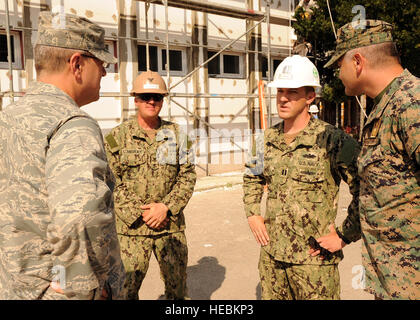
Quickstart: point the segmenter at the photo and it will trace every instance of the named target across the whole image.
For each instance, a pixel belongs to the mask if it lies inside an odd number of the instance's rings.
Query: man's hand
[[[146,205],[139,207],[144,210],[143,215],[142,213],[143,220],[146,224],[148,226],[153,229],[161,229],[166,226],[166,224],[170,221],[167,217],[168,208],[165,204],[161,203],[153,203]]]
[[[62,289],[59,283],[55,281],[53,281],[50,283],[50,287],[57,293],[62,294],[64,295],[65,293]],[[101,294],[101,295],[98,300],[108,300],[108,295],[109,297],[107,290],[104,288],[103,287]]]
[[[57,293],[62,294],[64,294],[64,292],[61,288],[59,283],[54,281],[50,283],[50,287]]]
[[[330,229],[330,233],[317,239],[316,239],[321,246],[331,252],[335,252],[339,250],[340,250],[346,246],[346,244],[336,233],[334,224],[331,224],[329,228]],[[316,250],[316,251],[311,248],[308,253],[312,256],[315,256],[319,254],[321,250]]]
[[[264,246],[268,245],[269,241],[269,237],[265,226],[264,219],[262,216],[250,216],[249,218],[248,216],[248,221],[250,228],[253,233],[256,240],[260,245]]]

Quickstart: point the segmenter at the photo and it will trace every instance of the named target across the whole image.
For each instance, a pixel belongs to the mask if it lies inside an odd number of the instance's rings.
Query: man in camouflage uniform
[[[7,136],[7,142],[1,141],[0,194],[0,299],[98,299],[119,297],[125,276],[117,237],[113,210],[112,187],[112,173],[107,163],[101,131],[96,121],[79,108],[84,105],[98,99],[100,80],[106,73],[103,64],[117,61],[104,47],[104,29],[86,19],[73,15],[40,12],[38,34],[35,50],[35,63],[38,81],[30,85],[24,97],[6,108],[2,117],[12,130],[2,132]]]
[[[243,184],[245,209],[250,227],[258,243],[262,245],[259,266],[263,299],[340,299],[340,280],[338,270],[338,264],[343,257],[341,250],[328,259],[309,256],[308,238],[312,236],[316,238],[333,229],[337,211],[338,194],[340,181],[344,180],[349,186],[354,199],[348,209],[347,225],[358,227],[357,199],[358,187],[356,161],[359,150],[357,142],[342,131],[309,115],[308,109],[316,97],[314,88],[320,86],[317,69],[307,57],[293,56],[285,59],[277,68],[273,82],[268,85],[277,88],[277,107],[279,116],[284,121],[265,131],[264,138],[257,141],[257,150],[263,150],[263,165],[257,161],[255,166],[248,165]],[[269,187],[265,217],[261,216],[260,204],[266,183]]]
[[[134,82],[132,93],[137,109],[137,117],[127,121],[115,128],[105,137],[108,160],[117,180],[115,193],[117,232],[119,237],[127,279],[125,285],[126,299],[138,299],[138,292],[148,269],[150,257],[153,252],[159,264],[162,278],[165,284],[165,294],[167,299],[187,299],[186,273],[188,254],[186,238],[184,233],[185,221],[183,211],[193,193],[196,179],[195,167],[190,161],[186,147],[186,141],[180,133],[180,129],[177,124],[163,120],[159,116],[167,90],[165,83],[157,72],[147,71],[139,75]]]
[[[361,153],[358,159],[358,170],[360,177],[360,212],[361,230],[344,228],[341,232],[343,237],[352,240],[363,239],[362,258],[366,274],[366,290],[374,295],[378,299],[420,299],[420,293],[420,186],[420,81],[407,70],[402,68],[392,36],[392,25],[383,21],[375,20],[365,20],[362,26],[352,23],[347,24],[338,30],[337,46],[335,54],[325,67],[338,66],[340,70],[340,78],[345,86],[346,94],[351,96],[365,94],[374,100],[374,106],[363,128]],[[336,234],[332,233],[320,239],[324,247],[333,251],[341,248],[342,243]]]

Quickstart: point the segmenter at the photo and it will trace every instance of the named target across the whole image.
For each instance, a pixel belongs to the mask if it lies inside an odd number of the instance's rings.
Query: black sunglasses
[[[159,102],[163,100],[164,96],[162,94],[152,93],[143,93],[135,95],[142,100],[147,102],[151,100],[152,98],[155,102]]]

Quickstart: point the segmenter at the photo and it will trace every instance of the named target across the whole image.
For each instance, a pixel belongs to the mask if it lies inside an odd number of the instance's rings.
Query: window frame
[[[209,78],[217,78],[238,79],[243,79],[244,77],[245,71],[244,54],[236,52],[222,52],[214,59],[218,59],[219,63],[219,72],[218,74],[212,73],[208,73]],[[235,56],[239,57],[238,61],[239,65],[239,73],[225,73],[224,70],[224,56]],[[208,49],[208,53],[212,53],[217,54],[218,52],[219,51],[209,50]],[[210,58],[209,55],[208,58]]]
[[[114,57],[118,59],[117,41],[105,39],[105,45],[109,45],[108,50]],[[111,64],[105,69],[107,73],[118,73],[118,61],[114,64]]]
[[[159,72],[159,55],[158,46],[153,45],[149,45],[149,51],[151,47],[157,48],[156,49],[156,56],[157,54],[156,65],[157,69],[155,70],[152,69],[152,71]],[[138,68],[137,68],[139,73],[141,72],[145,72],[147,69],[146,63],[147,65],[146,56],[145,59],[145,68],[144,70],[140,70],[140,64],[138,59]],[[138,49],[140,46],[143,46],[146,52],[146,44],[144,43],[138,43],[137,45]],[[138,50],[139,52],[139,49]]]
[[[274,61],[279,61],[277,67],[283,60],[285,60],[280,57],[273,57],[272,55],[271,60],[271,80],[273,79],[275,72],[276,71],[274,67]],[[268,67],[267,69],[264,76],[264,74],[262,74],[262,80],[268,80],[268,76],[267,75],[268,71]],[[268,57],[264,55],[263,57],[268,61]],[[263,70],[261,70],[262,73],[265,71]]]
[[[10,30],[10,35],[14,38],[13,42],[14,52],[14,58],[15,62],[12,62],[12,68],[15,70],[23,70],[24,68],[23,57],[23,52],[22,33],[19,31]],[[8,61],[0,61],[0,69],[4,70],[9,68],[9,64]],[[6,30],[1,29],[0,32],[1,35],[7,35],[7,34]],[[6,48],[7,46],[7,39],[6,41]]]
[[[187,52],[186,47],[172,47],[168,49],[170,50],[169,51],[177,51],[181,52],[181,58],[182,62],[181,63],[182,69],[181,71],[175,70],[170,70],[170,76],[181,77],[186,75],[187,73]],[[149,44],[149,47],[155,47],[157,51],[157,68],[156,72],[157,72],[162,76],[166,76],[167,74],[165,67],[163,64],[163,52],[166,52],[166,47],[162,46]],[[139,43],[136,45],[146,47],[146,43]],[[140,70],[140,63],[138,66],[138,72],[143,72],[146,70]],[[169,53],[170,56],[170,52]]]
[[[186,58],[186,51],[187,50],[176,47],[177,48],[170,48],[169,51],[179,51],[181,52],[182,65],[182,69],[181,71],[175,70],[171,70],[170,72],[170,76],[183,76],[187,74],[186,69],[187,71]],[[163,52],[166,52],[166,48],[160,47],[160,52],[159,57],[160,61],[158,61],[159,74],[162,75],[166,75],[167,73],[164,65],[163,64]],[[170,56],[170,52],[169,53]]]

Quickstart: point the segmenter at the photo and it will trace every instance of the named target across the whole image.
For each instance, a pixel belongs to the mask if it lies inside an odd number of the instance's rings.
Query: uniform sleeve
[[[243,199],[244,207],[247,218],[254,215],[261,215],[261,202],[263,195],[264,191],[264,187],[266,184],[266,180],[263,174],[264,162],[263,164],[264,156],[264,135],[260,135],[256,140],[255,146],[257,151],[252,159],[246,163],[245,167],[246,167],[244,176],[243,177],[243,190],[244,194]]]
[[[188,145],[188,141],[186,136],[181,136],[185,139],[180,138],[179,145],[179,171],[177,175],[176,181],[171,190],[164,198],[162,201],[168,208],[172,216],[176,216],[185,208],[189,201],[193,193],[196,181],[196,177],[195,166],[193,163],[193,155],[192,151]]]
[[[338,231],[347,239],[352,242],[359,240],[361,237],[361,231],[359,211],[359,189],[360,185],[357,166],[357,160],[360,149],[359,143],[351,137],[343,132],[341,132],[333,142],[335,146],[331,148],[334,150],[333,155],[334,158],[332,162],[334,166],[333,171],[349,186],[349,190],[352,196],[352,200],[348,206],[347,215],[340,228],[338,226]]]
[[[107,162],[101,132],[95,121],[86,117],[78,117],[70,120],[64,124],[50,140],[50,146],[46,154],[46,180],[51,221],[47,230],[48,239],[52,245],[53,266],[65,271],[65,286],[60,282],[66,295],[78,299],[91,298],[98,295],[104,287],[112,290],[111,294],[114,298],[119,297],[124,279],[124,270],[120,256],[120,249],[116,231],[113,207],[111,173]]]
[[[419,149],[420,141],[420,100],[416,100],[414,95],[411,102],[407,105],[401,107],[402,112],[399,115],[399,126],[398,131],[401,135],[401,139],[404,145],[406,151],[410,158],[412,158],[420,167],[420,147]]]
[[[251,173],[249,174],[244,174],[243,181],[243,190],[244,194],[243,199],[246,216],[248,217],[256,215],[261,215],[261,206],[260,206],[262,198],[264,191],[264,185],[266,184],[265,179],[263,175],[255,175]]]
[[[118,145],[111,145],[112,140],[115,143],[120,143],[111,132],[105,139],[105,148],[109,165],[114,175],[115,179],[114,197],[115,201],[116,210],[121,213],[119,216],[129,227],[141,216],[142,211],[139,207],[145,204],[143,200],[136,193],[129,190],[124,182],[122,178],[123,169],[121,163],[119,149]]]

